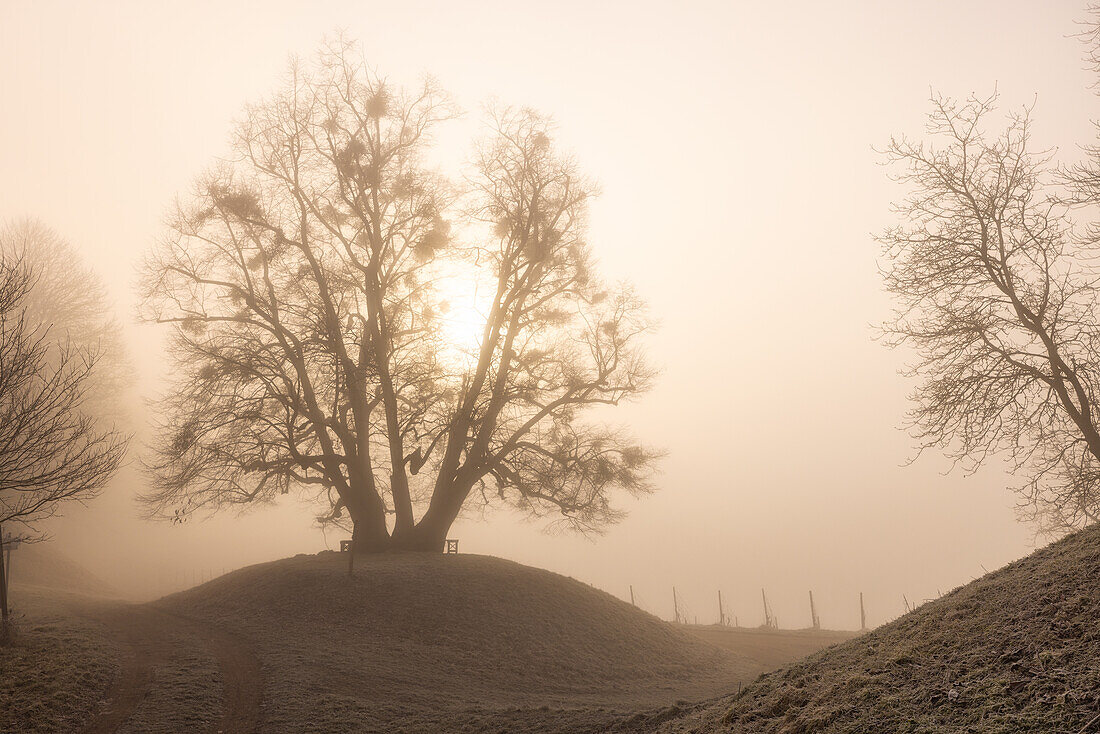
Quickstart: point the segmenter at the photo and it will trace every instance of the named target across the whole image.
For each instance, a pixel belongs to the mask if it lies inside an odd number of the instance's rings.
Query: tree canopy
[[[961,101],[935,97],[928,127],[932,142],[893,139],[885,152],[911,193],[896,209],[904,223],[882,235],[887,257],[885,283],[900,305],[894,319],[884,326],[890,343],[911,345],[918,357],[912,372],[922,380],[915,391],[911,425],[923,447],[937,446],[974,469],[994,454],[1005,455],[1026,481],[1019,487],[1022,512],[1048,529],[1076,527],[1100,518],[1100,421],[1097,414],[1100,385],[1100,323],[1097,318],[1097,233],[1074,218],[1072,200],[1049,153],[1031,150],[1030,110],[1011,115],[1002,132],[988,131],[996,96]]]
[[[65,501],[86,501],[96,496],[118,470],[126,451],[128,439],[111,427],[100,427],[99,415],[88,406],[95,398],[95,368],[101,353],[97,348],[84,347],[54,333],[50,326],[34,319],[27,304],[36,282],[36,273],[21,257],[0,257],[0,526],[14,522],[34,533],[40,522],[57,514]]]
[[[0,256],[29,269],[33,275],[21,306],[26,321],[36,328],[48,328],[55,344],[62,342],[85,353],[96,355],[91,372],[87,377],[88,387],[83,402],[86,412],[104,421],[126,423],[128,409],[132,404],[126,393],[133,380],[133,372],[121,335],[121,329],[106,289],[98,275],[86,265],[77,249],[46,224],[36,219],[25,218],[10,221],[0,227]]]
[[[528,109],[496,109],[461,181],[451,181],[425,163],[439,127],[458,114],[452,100],[430,79],[414,90],[398,89],[364,66],[349,43],[324,49],[312,67],[292,64],[284,90],[247,109],[232,138],[233,156],[208,171],[177,207],[167,235],[145,264],[143,315],[171,326],[171,355],[177,377],[160,405],[162,420],[148,467],[153,487],[144,499],[154,513],[170,516],[269,500],[292,489],[313,489],[328,523],[350,515],[357,549],[439,549],[447,530],[468,502],[500,502],[589,531],[618,519],[613,492],[646,493],[657,451],[636,444],[622,431],[594,419],[594,408],[619,404],[648,390],[655,375],[642,350],[642,338],[653,326],[640,299],[628,285],[609,287],[596,275],[587,235],[587,208],[596,188],[554,144],[552,123]],[[458,273],[471,274],[482,297],[467,358],[455,359],[453,311],[441,285]]]

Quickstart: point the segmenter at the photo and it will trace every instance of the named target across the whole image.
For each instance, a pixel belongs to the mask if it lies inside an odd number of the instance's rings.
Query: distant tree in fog
[[[85,409],[103,419],[120,420],[125,412],[125,393],[134,376],[121,337],[121,331],[106,289],[98,275],[85,265],[78,251],[44,223],[33,219],[9,221],[0,227],[0,257],[20,262],[34,272],[33,282],[22,304],[26,322],[37,328],[49,327],[52,342],[64,341],[71,347],[96,355],[95,363],[87,379],[89,384],[84,400]]]
[[[0,528],[36,531],[36,523],[56,515],[66,501],[85,501],[94,498],[120,467],[128,439],[112,428],[100,426],[94,411],[90,410],[95,385],[93,376],[101,354],[98,348],[82,347],[34,319],[29,305],[38,274],[21,257],[0,257]]]
[[[1031,151],[1029,109],[1010,116],[1006,128],[993,134],[987,130],[996,97],[958,101],[935,97],[928,125],[929,142],[893,139],[885,152],[910,194],[896,208],[903,224],[882,234],[886,255],[885,284],[900,304],[895,316],[884,328],[889,343],[909,345],[918,355],[911,372],[920,379],[910,420],[921,447],[936,447],[973,469],[995,454],[1006,456],[1025,481],[1019,488],[1022,512],[1048,531],[1076,527],[1100,518],[1100,324],[1097,303],[1099,229],[1080,226],[1071,218],[1075,205],[1099,201],[1079,170],[1069,186],[1052,166],[1050,153]]]
[[[163,421],[149,466],[153,488],[145,498],[154,512],[174,517],[198,510],[266,501],[293,488],[316,488],[328,523],[350,514],[357,550],[440,549],[449,527],[466,505],[499,501],[536,515],[552,514],[571,527],[594,530],[619,517],[611,502],[612,492],[645,493],[656,452],[634,444],[622,432],[587,418],[593,407],[615,405],[647,390],[653,378],[638,341],[651,328],[641,301],[627,286],[609,289],[594,275],[586,235],[586,208],[595,188],[553,144],[551,123],[533,111],[504,109],[491,115],[488,134],[461,189],[423,163],[441,124],[456,115],[455,107],[432,80],[413,90],[395,89],[354,59],[353,48],[344,43],[324,50],[312,71],[293,64],[285,90],[248,110],[234,134],[234,158],[202,178],[174,215],[169,234],[150,259],[145,272],[144,315],[173,326],[171,352],[177,380],[160,405]],[[467,359],[448,358],[448,306],[438,284],[460,266],[477,273],[486,294]]]

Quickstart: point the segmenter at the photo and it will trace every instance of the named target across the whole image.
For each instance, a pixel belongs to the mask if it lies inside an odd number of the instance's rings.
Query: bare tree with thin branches
[[[114,430],[100,428],[95,416],[84,410],[98,353],[78,348],[65,341],[55,342],[48,328],[30,322],[24,305],[35,283],[33,272],[20,259],[0,258],[0,535],[13,524],[35,533],[40,522],[57,514],[65,502],[82,502],[93,499],[121,466],[128,439]],[[0,563],[0,610],[3,616],[2,638],[6,640],[9,634],[7,587]]]
[[[178,379],[161,406],[163,425],[147,467],[154,486],[145,499],[154,513],[176,518],[200,510],[267,501],[294,488],[314,488],[329,523],[350,515],[356,550],[439,550],[452,523],[470,502],[503,502],[537,515],[553,514],[572,527],[594,531],[620,516],[609,501],[613,492],[645,493],[657,452],[634,444],[624,432],[586,418],[594,407],[615,405],[649,389],[654,373],[645,361],[640,341],[651,326],[642,302],[628,287],[607,289],[594,274],[586,237],[586,208],[595,191],[571,159],[554,150],[550,121],[528,110],[497,111],[464,186],[455,186],[422,163],[438,127],[457,114],[452,103],[431,79],[414,91],[397,90],[356,59],[350,43],[325,48],[312,70],[293,64],[285,90],[249,110],[234,135],[234,158],[202,179],[175,215],[169,235],[148,261],[144,316],[173,326],[171,351]],[[441,359],[446,339],[437,279],[457,262],[475,266],[490,294],[480,338],[468,362],[458,366]]]
[[[1096,237],[1075,227],[1049,153],[1030,150],[1030,109],[1010,116],[1005,130],[993,135],[986,130],[996,95],[959,102],[935,96],[927,130],[932,143],[893,138],[885,152],[911,193],[895,208],[903,223],[880,236],[886,253],[885,284],[900,304],[894,318],[883,327],[889,344],[911,346],[918,356],[911,373],[920,380],[909,422],[922,448],[937,447],[974,470],[995,453],[1007,456],[1015,470],[1028,478],[1019,488],[1022,513],[1048,531],[1077,527],[1100,517],[1100,424],[1097,417],[1097,390],[1100,385],[1100,332],[1097,325]]]

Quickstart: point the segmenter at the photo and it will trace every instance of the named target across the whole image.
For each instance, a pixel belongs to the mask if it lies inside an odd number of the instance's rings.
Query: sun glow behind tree
[[[462,260],[452,258],[439,263],[433,282],[433,300],[438,338],[438,349],[437,356],[444,370],[454,377],[460,378],[471,370],[477,362],[479,350],[484,338],[491,302],[492,290],[491,273],[479,266]]]

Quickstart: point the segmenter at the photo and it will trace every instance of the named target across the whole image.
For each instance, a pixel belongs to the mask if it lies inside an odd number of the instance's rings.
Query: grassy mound
[[[665,722],[659,730],[673,732],[847,732],[1094,732],[1100,730],[1100,527],[1083,530],[956,590],[871,633],[822,652],[788,668],[764,675],[738,696],[733,696],[696,708],[677,720]]]
[[[325,552],[249,567],[157,602],[173,611],[211,622],[250,641],[266,676],[263,717],[274,731],[422,731],[524,731],[601,730],[629,710],[715,696],[760,670],[753,663],[709,645],[599,590],[560,575],[494,558],[474,555],[394,554],[358,559],[354,577],[347,578],[345,556]]]

